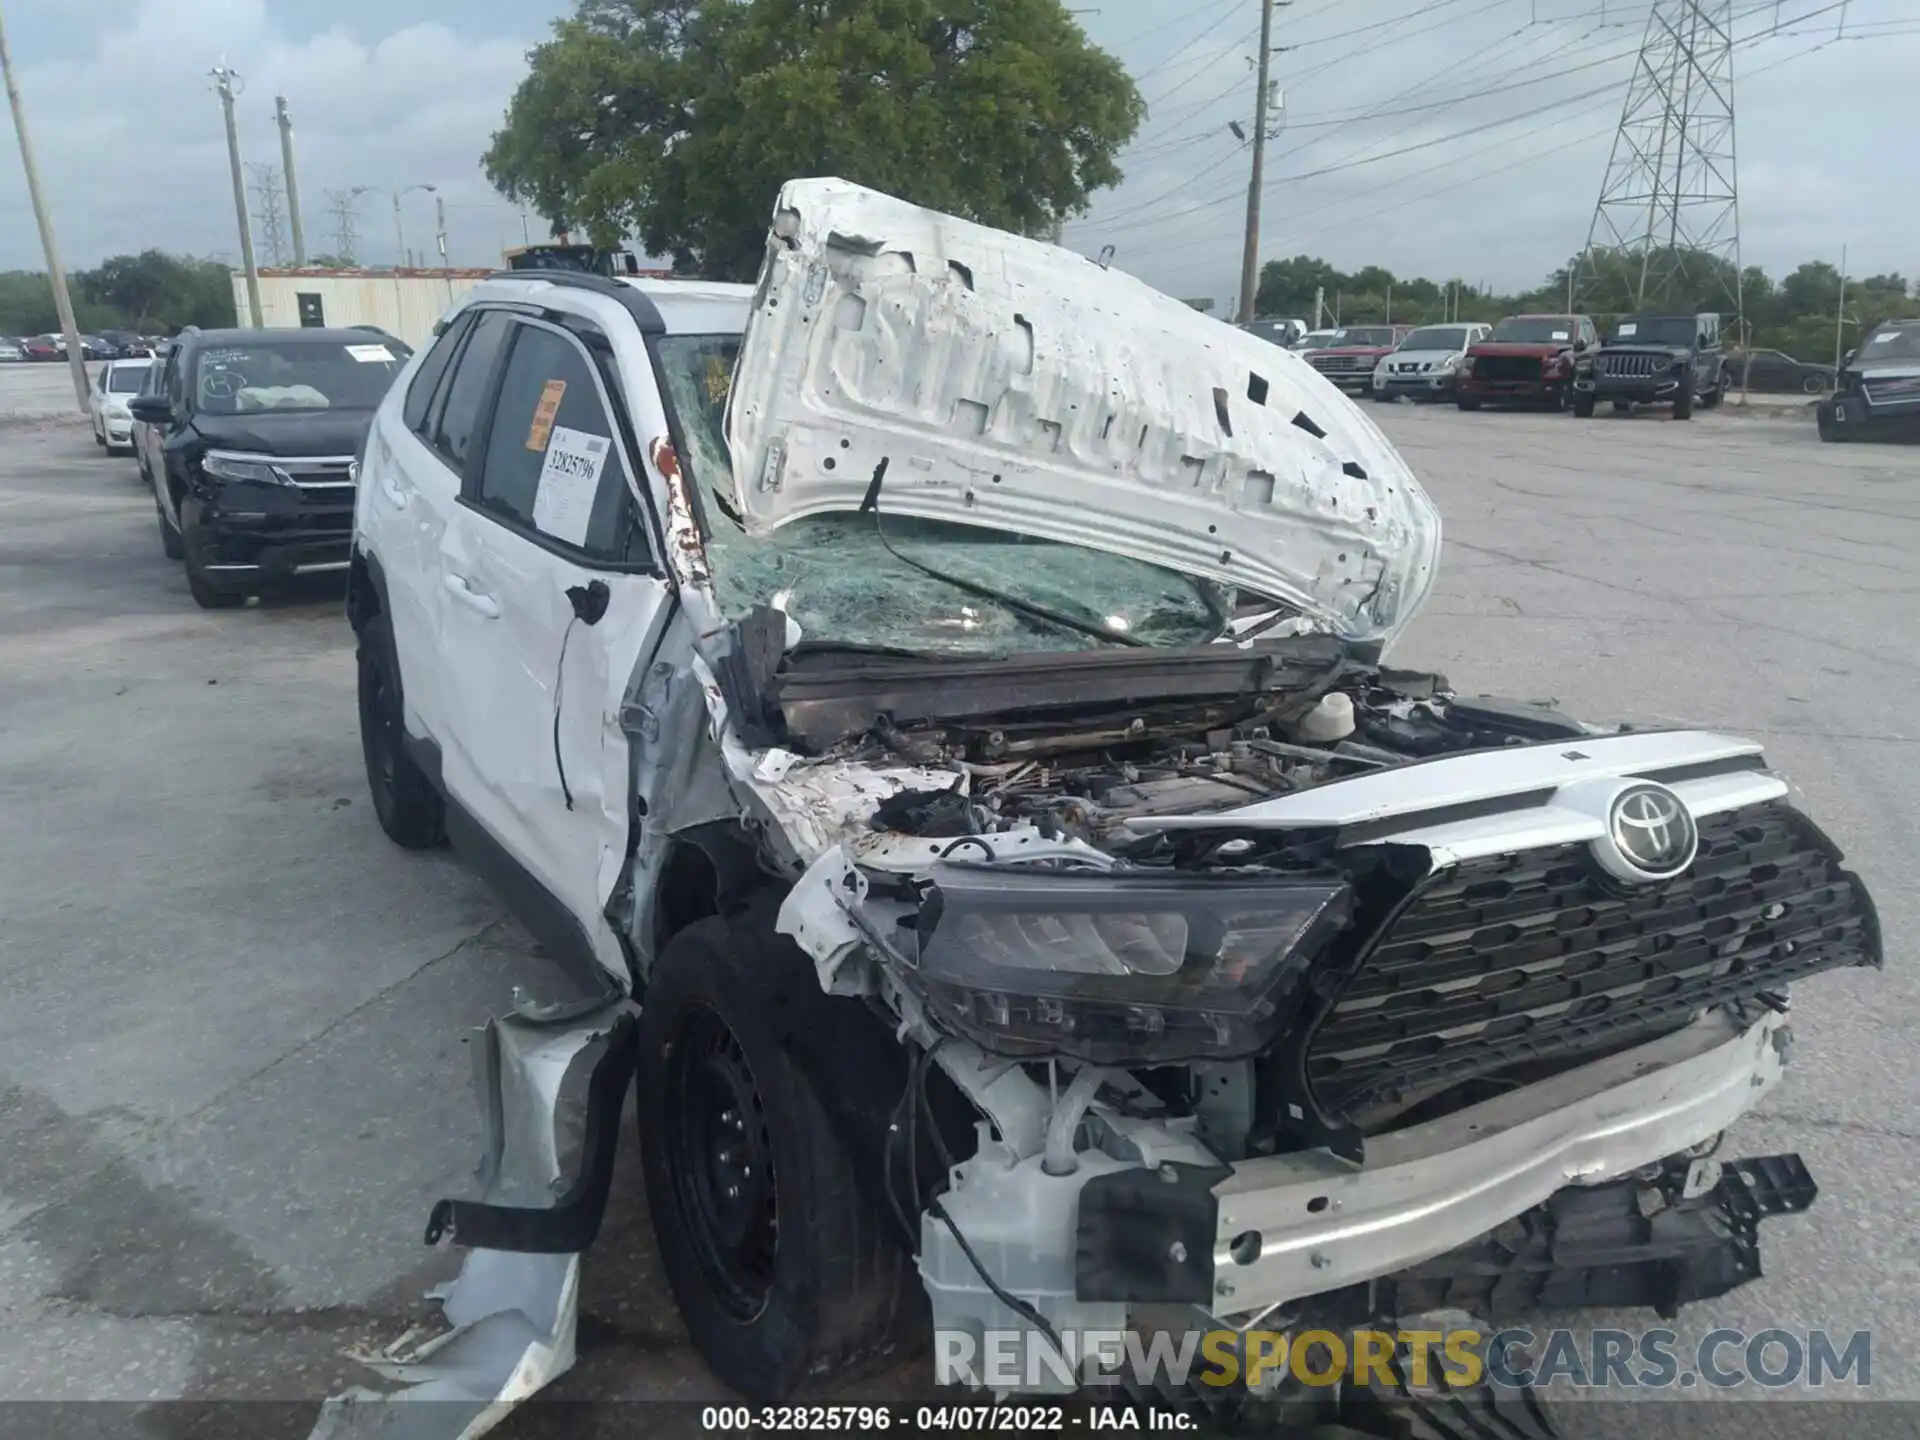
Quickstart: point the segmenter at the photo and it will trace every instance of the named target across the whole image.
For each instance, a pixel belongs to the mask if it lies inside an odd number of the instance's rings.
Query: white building
[[[259,270],[262,323],[268,327],[376,325],[416,349],[430,337],[434,323],[469,289],[498,270],[405,268],[369,269],[288,268]],[[236,271],[233,281],[236,314],[242,327],[249,323],[249,310],[245,275]]]

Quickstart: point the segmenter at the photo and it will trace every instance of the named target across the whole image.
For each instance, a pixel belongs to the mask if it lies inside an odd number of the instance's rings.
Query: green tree
[[[188,324],[211,328],[236,324],[230,269],[220,261],[189,258],[151,249],[140,254],[109,257],[93,270],[76,272],[74,289],[84,300],[116,317],[106,328],[128,328],[145,333],[159,328],[171,331]]]
[[[599,245],[637,234],[647,250],[712,278],[752,278],[762,258],[766,223],[781,183],[801,175],[834,175],[1000,228],[1037,236],[1086,209],[1091,193],[1121,179],[1115,155],[1137,129],[1144,103],[1119,61],[1089,44],[1061,0],[580,0],[576,16],[556,22],[554,38],[539,47],[483,162],[490,179],[508,198],[537,210],[557,230],[583,230]]]

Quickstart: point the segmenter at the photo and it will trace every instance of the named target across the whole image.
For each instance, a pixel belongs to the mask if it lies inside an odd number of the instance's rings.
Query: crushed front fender
[[[411,1332],[380,1352],[350,1354],[395,1388],[356,1387],[326,1400],[310,1440],[471,1440],[493,1428],[517,1405],[569,1369],[574,1362],[581,1255],[598,1234],[609,1191],[625,1095],[634,1075],[637,1011],[625,999],[584,1014],[545,1021],[520,1014],[491,1021],[480,1034],[475,1076],[486,1121],[485,1149],[478,1173],[480,1200],[444,1199],[432,1207],[426,1243],[448,1239],[470,1250],[456,1279],[428,1296],[440,1302],[450,1330],[416,1344]],[[573,1101],[566,1086],[593,1051],[583,1100]],[[579,1157],[570,1177],[563,1166],[566,1136],[578,1129]]]

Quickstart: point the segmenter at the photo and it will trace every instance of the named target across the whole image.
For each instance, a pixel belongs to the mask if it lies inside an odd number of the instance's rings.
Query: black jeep
[[[1628,412],[1634,404],[1671,404],[1674,419],[1688,419],[1696,405],[1709,409],[1719,404],[1725,393],[1725,373],[1718,314],[1704,313],[1696,315],[1628,315],[1619,321],[1597,349],[1575,362],[1573,408],[1577,417],[1591,417],[1599,400],[1611,401],[1616,412]]]
[[[1846,355],[1831,396],[1820,403],[1817,413],[1818,429],[1822,441],[1840,441],[1874,433],[1920,442],[1920,318],[1885,321],[1866,335],[1857,349]]]

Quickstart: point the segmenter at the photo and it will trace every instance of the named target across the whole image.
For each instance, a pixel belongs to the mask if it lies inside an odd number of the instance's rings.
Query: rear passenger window
[[[499,311],[480,312],[444,390],[444,400],[430,409],[438,409],[437,418],[429,413],[429,441],[455,470],[464,472],[475,433],[479,428],[497,360],[511,329],[508,315]]]
[[[471,325],[474,313],[470,311],[456,318],[431,346],[414,376],[403,407],[404,422],[408,429],[424,435],[430,405],[450,362]]]
[[[482,510],[611,564],[633,563],[647,558],[611,423],[587,355],[575,340],[554,330],[523,323],[513,344],[495,407],[476,499]]]

